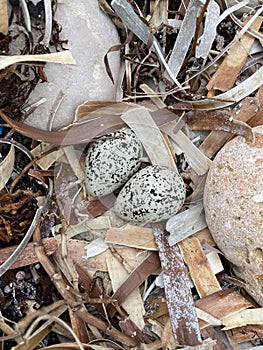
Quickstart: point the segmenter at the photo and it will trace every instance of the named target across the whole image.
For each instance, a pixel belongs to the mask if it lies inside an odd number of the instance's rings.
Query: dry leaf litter
[[[261,349],[263,341],[263,297],[262,135],[262,42],[262,4],[258,1],[206,0],[173,1],[163,0],[102,0],[96,1],[0,0],[0,134],[0,328],[1,350],[36,349],[208,349]]]

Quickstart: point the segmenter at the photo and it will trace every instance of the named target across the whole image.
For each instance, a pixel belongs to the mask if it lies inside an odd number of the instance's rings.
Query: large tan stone
[[[233,269],[236,275],[245,281],[247,290],[262,307],[263,305],[263,125],[254,129],[256,133],[256,140],[254,145],[247,143],[243,137],[237,137],[226,144],[217,155],[214,160],[211,167],[207,178],[204,195],[204,204],[207,223],[212,235],[218,246],[233,265]]]
[[[68,44],[63,46],[71,51],[73,57],[76,61],[76,66],[54,64],[50,63],[46,64],[44,70],[48,79],[48,83],[39,83],[30,96],[28,104],[32,104],[42,98],[48,99],[43,105],[39,106],[36,110],[27,120],[28,123],[39,128],[46,129],[55,109],[56,101],[61,91],[65,95],[56,113],[52,124],[53,128],[57,128],[68,125],[73,119],[75,110],[77,106],[85,101],[98,100],[108,100],[115,99],[116,85],[113,85],[106,72],[103,59],[109,48],[114,45],[120,43],[117,31],[111,19],[100,10],[97,0],[81,0],[71,1],[68,0],[58,3],[55,19],[62,25],[62,31],[60,35],[60,39],[68,39]],[[118,80],[120,59],[120,54],[116,52],[109,54],[110,65],[115,82]]]

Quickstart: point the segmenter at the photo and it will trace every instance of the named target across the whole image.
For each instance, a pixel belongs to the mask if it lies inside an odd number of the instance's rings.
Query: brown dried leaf
[[[124,103],[119,103],[114,106],[113,112],[111,106],[109,106],[110,110],[114,113],[110,114],[107,109],[100,111],[95,111],[96,115],[87,115],[87,118],[93,118],[90,120],[82,120],[81,122],[75,123],[66,128],[61,129],[57,131],[48,131],[40,129],[15,121],[0,110],[0,117],[19,133],[33,139],[43,141],[52,144],[56,144],[64,146],[70,145],[85,144],[95,138],[125,127],[127,125],[120,119],[120,114],[124,113],[129,108],[133,108],[133,106],[127,103],[123,104]],[[175,119],[175,115],[167,109],[162,110],[153,112],[151,114],[157,125],[161,125]]]

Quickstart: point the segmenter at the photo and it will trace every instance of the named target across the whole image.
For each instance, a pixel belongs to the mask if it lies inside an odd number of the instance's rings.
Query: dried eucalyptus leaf
[[[207,16],[206,16],[204,32],[201,38],[200,44],[197,48],[196,53],[196,57],[206,59],[212,46],[212,44],[216,36],[217,32],[217,26],[220,13],[220,8],[218,4],[213,0],[211,0],[207,8]]]
[[[13,145],[11,145],[10,149],[7,155],[4,159],[0,164],[0,190],[2,190],[8,181],[12,173],[14,165],[15,157],[15,150]]]

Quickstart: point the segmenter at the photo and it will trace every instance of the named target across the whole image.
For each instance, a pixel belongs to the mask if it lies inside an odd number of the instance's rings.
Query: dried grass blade
[[[116,106],[108,106],[112,112],[102,109],[99,117],[99,110],[96,110],[96,115],[93,115],[90,121],[91,114],[87,116],[88,120],[81,119],[82,121],[75,123],[66,128],[61,129],[57,131],[48,131],[36,128],[26,124],[13,120],[0,110],[0,117],[4,120],[17,131],[22,134],[35,140],[40,140],[52,144],[59,144],[65,146],[69,145],[84,144],[88,143],[94,138],[104,135],[111,132],[125,127],[126,125],[120,117],[121,114],[126,112],[130,108],[134,108],[135,107],[131,104],[116,103]],[[163,109],[151,113],[153,119],[158,126],[175,119],[175,114],[167,109]]]
[[[199,345],[202,341],[197,317],[190,286],[190,282],[187,270],[177,245],[171,247],[168,242],[167,238],[167,234],[161,226],[160,224],[154,224],[153,229],[156,242],[159,252],[163,274],[163,278],[165,289],[166,299],[171,321],[174,336],[178,344],[183,345],[189,345],[194,346]]]

